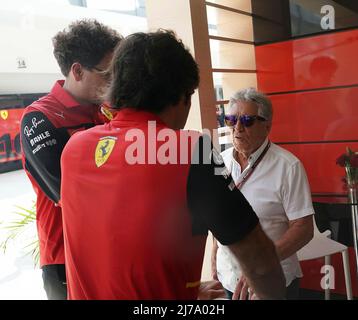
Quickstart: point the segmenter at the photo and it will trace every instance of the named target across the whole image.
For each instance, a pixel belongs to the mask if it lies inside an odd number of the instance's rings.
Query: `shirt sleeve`
[[[194,151],[190,168],[187,187],[187,192],[188,206],[192,216],[193,234],[199,234],[209,229],[220,243],[224,245],[230,245],[242,239],[253,230],[259,221],[257,216],[248,202],[242,194],[236,187],[232,179],[230,174],[227,170],[221,156],[212,145],[210,138],[206,136],[200,137]]]
[[[282,195],[284,209],[289,220],[295,220],[315,213],[313,208],[310,189],[308,181],[305,170],[301,162],[297,161],[289,168],[286,175],[286,178],[283,182],[283,197]]]
[[[59,129],[56,128],[42,112],[35,111],[25,114],[21,123],[21,140],[22,150],[25,160],[25,168],[31,175],[48,198],[49,198],[56,203],[60,200],[60,180],[61,176],[60,165],[60,157],[65,144],[68,139],[66,136],[60,134]]]

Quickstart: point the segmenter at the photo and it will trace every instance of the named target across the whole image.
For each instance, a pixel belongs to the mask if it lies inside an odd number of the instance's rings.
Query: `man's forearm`
[[[285,278],[277,256],[275,247],[273,243],[262,230],[259,224],[253,231],[242,240],[235,244],[229,246],[230,249],[239,262],[243,274],[246,278],[249,285],[254,291],[258,298],[263,299],[284,299],[286,291]]]
[[[303,247],[312,239],[313,235],[313,226],[312,217],[308,217],[301,220],[305,221],[305,223],[296,223],[292,224],[282,237],[275,243],[277,253],[280,260],[281,261],[291,256]]]
[[[306,244],[310,241],[306,239],[301,237],[293,232],[289,230],[282,238],[277,241],[275,245],[276,247],[277,254],[280,260],[280,261],[284,260],[288,258],[294,254],[299,250]]]

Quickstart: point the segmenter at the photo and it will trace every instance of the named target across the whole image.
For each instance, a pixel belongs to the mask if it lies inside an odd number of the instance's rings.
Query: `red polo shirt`
[[[23,154],[23,165],[37,195],[36,209],[37,213],[37,226],[40,245],[40,265],[59,264],[64,264],[64,251],[61,208],[55,205],[59,200],[60,188],[60,159],[62,151],[70,136],[75,132],[83,130],[105,122],[97,106],[87,106],[81,105],[67,92],[63,88],[64,81],[57,81],[49,94],[36,101],[25,109],[21,122],[21,143]]]
[[[231,180],[220,176],[215,176],[211,166],[191,165],[192,148],[199,140],[199,134],[193,132],[191,143],[184,143],[180,135],[186,132],[171,130],[154,114],[126,109],[119,112],[112,122],[74,135],[66,146],[61,159],[62,171],[61,199],[63,212],[66,266],[69,299],[197,299],[206,238],[208,227],[223,242],[232,243],[243,237],[255,227],[258,219],[241,194],[231,191],[227,186]],[[240,219],[243,228],[238,227],[236,218],[232,218],[233,207],[241,204],[242,208]],[[226,194],[221,198],[218,188]],[[219,212],[220,202],[221,206],[226,213]],[[216,180],[221,181],[216,189]]]

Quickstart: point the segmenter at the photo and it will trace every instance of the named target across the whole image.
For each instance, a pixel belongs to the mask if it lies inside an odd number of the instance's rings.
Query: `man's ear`
[[[72,73],[75,80],[76,81],[81,81],[83,76],[83,69],[80,63],[73,63],[71,67],[70,73],[71,72]]]

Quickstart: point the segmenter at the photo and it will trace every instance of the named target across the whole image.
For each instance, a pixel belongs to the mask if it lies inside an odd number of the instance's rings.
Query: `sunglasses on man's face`
[[[235,115],[225,115],[225,124],[230,127],[234,127],[237,123],[239,121],[241,122],[239,123],[245,127],[249,127],[253,125],[256,120],[263,121],[267,121],[266,119],[260,116],[256,115],[243,115],[239,116]]]

